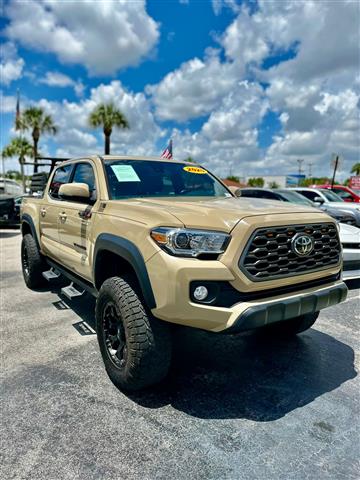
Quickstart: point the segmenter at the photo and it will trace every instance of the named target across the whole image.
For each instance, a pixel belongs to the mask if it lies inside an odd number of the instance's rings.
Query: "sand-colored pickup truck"
[[[269,334],[296,334],[311,327],[321,309],[343,301],[348,291],[341,279],[341,249],[336,222],[324,213],[311,208],[276,202],[237,198],[208,170],[198,165],[172,160],[123,156],[90,156],[64,162],[58,165],[51,174],[41,196],[24,198],[21,211],[23,240],[21,254],[24,279],[28,287],[35,288],[62,274],[72,283],[62,291],[70,298],[77,296],[85,289],[96,297],[96,329],[101,353],[109,376],[117,386],[126,390],[136,390],[158,382],[166,376],[171,362],[173,323],[216,332],[234,333],[261,327]]]

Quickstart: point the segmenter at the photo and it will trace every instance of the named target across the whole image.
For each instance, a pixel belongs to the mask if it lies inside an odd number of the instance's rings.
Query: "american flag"
[[[161,158],[171,159],[172,157],[172,140],[171,138],[167,147],[163,152],[161,156]]]

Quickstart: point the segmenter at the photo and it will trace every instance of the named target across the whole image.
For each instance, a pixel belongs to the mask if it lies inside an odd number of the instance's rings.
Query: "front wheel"
[[[22,269],[24,280],[28,288],[32,289],[37,288],[44,285],[45,281],[42,273],[45,269],[44,261],[39,250],[36,242],[34,238],[31,234],[25,234],[22,240],[21,249],[21,257]]]
[[[313,312],[315,313],[306,314],[292,319],[271,324],[263,328],[268,333],[280,336],[292,336],[300,333],[310,329],[317,319],[319,315],[319,312]]]
[[[159,382],[165,377],[169,370],[171,358],[171,338],[169,326],[153,317],[147,312],[136,291],[126,280],[119,277],[113,277],[106,280],[101,287],[96,304],[96,323],[98,342],[107,373],[112,381],[118,388],[129,391],[139,390]]]

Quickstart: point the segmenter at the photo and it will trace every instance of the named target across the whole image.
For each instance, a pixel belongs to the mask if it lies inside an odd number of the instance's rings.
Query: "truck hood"
[[[343,210],[347,210],[360,212],[360,205],[359,203],[341,202],[326,202],[323,204],[327,206],[326,207],[334,208]]]
[[[142,205],[145,207],[150,207],[159,213],[165,211],[175,217],[188,228],[210,229],[223,231],[229,233],[239,221],[246,217],[270,214],[292,214],[313,212],[315,216],[323,213],[317,209],[309,207],[297,206],[286,202],[257,199],[237,198],[215,198],[193,197],[192,199],[186,198],[145,198],[137,199],[138,205]]]

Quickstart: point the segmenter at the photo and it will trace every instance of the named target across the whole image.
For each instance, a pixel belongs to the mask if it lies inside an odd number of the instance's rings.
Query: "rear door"
[[[49,187],[45,194],[40,206],[40,222],[41,242],[44,253],[56,259],[59,251],[59,243],[58,226],[62,209],[62,201],[59,197],[58,192],[61,185],[69,182],[74,164],[67,164],[69,165],[60,166],[55,170],[52,176]]]
[[[90,196],[90,201],[74,200],[70,200],[63,201],[59,223],[59,239],[62,251],[61,256],[61,263],[78,274],[87,279],[91,279],[91,270],[89,264],[89,236],[95,213],[97,209],[98,185],[94,165],[91,161],[86,160],[74,163],[74,170],[71,177],[71,182],[80,183],[85,183],[89,186]]]

